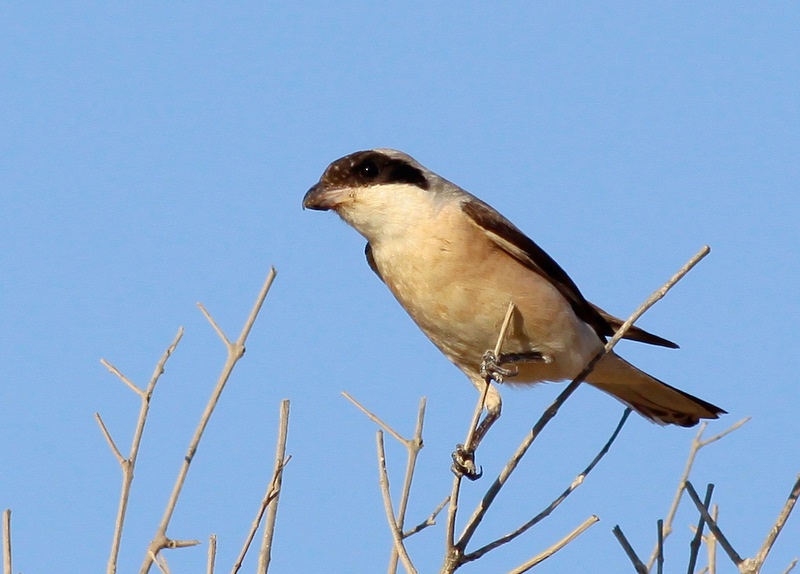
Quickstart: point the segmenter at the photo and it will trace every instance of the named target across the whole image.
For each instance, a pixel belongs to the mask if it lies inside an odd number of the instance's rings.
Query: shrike
[[[489,205],[425,167],[406,154],[389,148],[355,152],[333,162],[304,197],[303,207],[318,210],[332,210],[367,239],[366,261],[430,340],[483,392],[485,382],[480,369],[485,351],[493,349],[510,302],[516,307],[503,348],[502,363],[510,365],[508,384],[572,380],[600,350],[622,321],[587,301],[565,271],[531,239]],[[653,422],[691,427],[701,419],[716,419],[725,410],[668,385],[643,372],[612,352],[601,360],[585,381],[618,399]],[[629,339],[675,349],[678,345],[633,326],[625,336]],[[491,385],[486,397],[487,416],[498,417],[501,407],[500,393]]]

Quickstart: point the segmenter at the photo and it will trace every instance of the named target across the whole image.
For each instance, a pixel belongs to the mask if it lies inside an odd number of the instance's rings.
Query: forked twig
[[[422,435],[423,431],[426,406],[426,398],[422,397],[420,400],[414,434],[412,439],[405,444],[407,451],[406,467],[400,501],[398,507],[397,518],[396,522],[398,529],[402,532],[405,526],[406,515],[413,478],[419,453],[423,447],[423,442]],[[395,546],[390,557],[389,572],[395,572],[396,568],[397,562],[400,557]],[[423,527],[403,535],[403,539],[423,529]],[[438,510],[434,512],[425,523],[434,520]]]
[[[686,491],[700,513],[703,521],[707,522],[712,534],[708,539],[709,553],[709,572],[715,572],[715,566],[713,566],[715,550],[715,541],[718,541],[730,559],[743,574],[756,574],[761,571],[771,549],[789,517],[800,495],[800,475],[798,475],[790,493],[775,522],[768,533],[764,542],[755,557],[743,559],[735,550],[719,528],[716,516],[716,505],[713,513],[708,512],[710,492],[707,492],[706,502],[701,502],[692,484],[687,480],[685,484]],[[789,566],[786,572],[794,568],[797,561],[795,560]]]
[[[225,364],[192,438],[180,468],[163,516],[157,528],[155,536],[149,545],[140,569],[140,574],[146,574],[158,553],[163,549],[173,547],[166,533],[169,524],[173,515],[189,469],[206,427],[230,376],[236,364],[245,352],[245,343],[267,295],[276,275],[276,270],[271,268],[252,309],[236,341],[231,343],[204,307],[199,304],[201,310],[224,343],[228,354]]]
[[[702,436],[708,425],[708,422],[703,422],[700,426],[696,435],[692,441],[689,454],[673,500],[664,522],[663,535],[663,539],[666,540],[673,530],[672,525],[684,491],[684,486],[689,477],[698,452],[703,448],[723,438],[739,428],[749,421],[751,417],[746,417],[733,425],[726,430],[716,435],[705,440],[702,440]],[[647,564],[648,572],[652,567],[656,560],[658,550],[656,545],[653,550]]]
[[[122,473],[122,483],[113,537],[109,559],[107,565],[107,574],[114,574],[117,570],[117,564],[125,518],[138,454],[149,410],[150,402],[156,385],[164,371],[166,363],[174,352],[183,335],[183,328],[180,328],[172,342],[158,361],[147,387],[142,390],[105,359],[101,359],[101,363],[140,397],[140,409],[132,440],[128,458],[124,457],[111,436],[99,413],[95,413],[95,417],[106,440],[111,450],[121,467]]]
[[[378,454],[379,479],[384,505],[385,511],[394,543],[394,549],[409,574],[417,574],[417,571],[413,565],[403,542],[402,531],[395,516],[390,493],[388,474],[386,464],[385,450],[382,430],[378,430],[376,434],[376,439]]]
[[[401,534],[401,538],[404,539],[416,533],[433,524],[441,508],[439,507],[424,521],[409,531],[403,532],[413,478],[419,453],[423,446],[422,436],[426,406],[426,397],[421,397],[419,405],[417,419],[414,434],[411,439],[407,439],[369,410],[348,393],[343,391],[342,395],[352,403],[369,418],[404,446],[407,451],[406,471],[395,523]],[[388,572],[395,573],[399,556],[394,546],[389,565]]]
[[[285,457],[285,449],[288,430],[289,400],[282,400],[279,416],[279,429],[277,441],[275,463],[272,475],[265,494],[260,504],[256,517],[253,521],[242,548],[232,568],[232,574],[236,574],[242,565],[260,525],[264,515],[270,505],[274,500],[276,507],[281,488],[283,470],[290,460],[291,456]],[[259,558],[258,572],[266,572],[271,558],[271,543],[274,532],[275,522],[274,517],[265,524],[265,539],[263,543]],[[262,565],[262,554],[264,563]]]

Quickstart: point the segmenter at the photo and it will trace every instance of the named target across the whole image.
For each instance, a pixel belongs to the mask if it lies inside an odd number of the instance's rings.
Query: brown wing
[[[577,316],[592,327],[601,339],[612,336],[616,329],[622,324],[621,320],[609,314],[587,301],[576,285],[563,269],[542,249],[515,226],[492,208],[476,198],[472,197],[461,205],[463,212],[495,242],[497,246],[524,266],[539,274],[553,284],[570,304]],[[626,333],[625,338],[662,346],[677,348],[676,344],[647,332],[634,326]]]

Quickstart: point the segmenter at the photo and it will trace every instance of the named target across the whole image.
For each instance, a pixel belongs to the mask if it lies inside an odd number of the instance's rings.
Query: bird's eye
[[[366,160],[358,166],[358,172],[364,179],[371,180],[377,177],[379,173],[379,169],[375,162],[371,160]]]

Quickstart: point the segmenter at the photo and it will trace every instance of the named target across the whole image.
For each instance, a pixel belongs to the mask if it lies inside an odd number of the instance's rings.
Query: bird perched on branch
[[[533,241],[492,207],[418,163],[405,153],[387,148],[355,152],[331,163],[303,200],[304,208],[333,211],[366,238],[366,260],[429,339],[455,364],[482,393],[486,383],[481,371],[485,351],[493,349],[510,302],[516,306],[501,354],[492,372],[514,384],[572,380],[599,351],[623,321],[587,301],[565,271]],[[716,419],[725,410],[657,380],[611,352],[598,363],[585,381],[611,395],[653,422],[690,427],[702,419]],[[672,348],[678,345],[633,326],[624,338]],[[500,393],[491,385],[486,396],[487,417],[498,418],[501,408]]]

